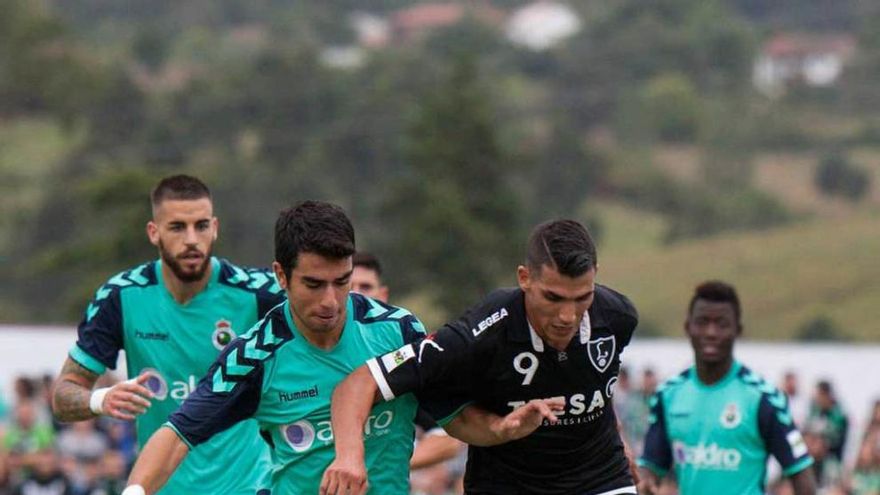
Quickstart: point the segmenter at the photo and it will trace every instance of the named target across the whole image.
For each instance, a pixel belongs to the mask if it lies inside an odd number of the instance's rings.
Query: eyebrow
[[[312,277],[308,276],[304,276],[300,278],[305,282],[315,284],[321,284],[326,282],[325,280]],[[353,271],[352,269],[343,275],[333,280],[333,282],[340,282],[344,281],[350,277]]]
[[[545,297],[549,296],[557,299],[561,301],[570,300],[579,300],[587,298],[595,292],[595,290],[588,291],[583,294],[576,296],[572,298],[567,298],[560,295],[552,291],[548,290],[542,290]]]

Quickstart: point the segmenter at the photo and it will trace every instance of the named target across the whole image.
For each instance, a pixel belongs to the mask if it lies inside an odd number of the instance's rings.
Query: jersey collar
[[[590,340],[592,327],[591,326],[591,317],[588,310],[585,313],[580,325],[579,332],[579,341],[581,345],[586,345]],[[531,342],[533,347],[536,352],[544,352],[544,343],[542,338],[537,333],[526,317]]]

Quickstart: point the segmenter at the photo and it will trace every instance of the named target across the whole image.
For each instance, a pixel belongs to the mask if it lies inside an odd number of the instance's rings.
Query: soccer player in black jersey
[[[337,458],[325,473],[322,494],[361,493],[364,478],[362,435],[364,422],[373,400],[389,400],[412,391],[418,394],[422,406],[453,434],[476,411],[472,405],[502,416],[534,399],[555,398],[564,404],[555,421],[545,421],[530,435],[512,442],[470,447],[464,487],[468,495],[521,494],[609,495],[637,494],[611,403],[623,349],[629,342],[638,320],[635,309],[626,297],[595,282],[597,265],[595,246],[588,232],[578,221],[558,220],[536,226],[528,241],[526,263],[517,269],[519,288],[497,290],[458,319],[424,339],[367,362],[338,386],[333,395],[332,416]]]

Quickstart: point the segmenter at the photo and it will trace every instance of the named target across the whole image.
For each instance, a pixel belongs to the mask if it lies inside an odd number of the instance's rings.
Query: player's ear
[[[530,272],[528,267],[521,265],[517,267],[517,275],[518,283],[521,289],[526,290],[530,287]]]
[[[146,231],[149,241],[155,246],[159,246],[159,226],[152,220],[147,222],[146,227]]]
[[[216,241],[218,236],[219,230],[219,219],[215,216],[216,217],[212,217],[211,221],[213,230],[213,241]]]
[[[279,262],[273,260],[272,267],[278,283],[281,288],[286,291],[288,288],[288,280],[283,268]]]

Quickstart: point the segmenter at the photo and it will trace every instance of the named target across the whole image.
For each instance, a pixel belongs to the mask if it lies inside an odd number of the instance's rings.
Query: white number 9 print
[[[513,368],[519,373],[525,375],[523,380],[522,385],[528,385],[531,383],[538,368],[538,359],[532,352],[522,352],[515,357],[513,361]]]

